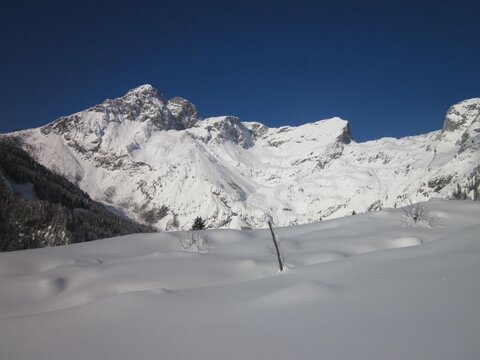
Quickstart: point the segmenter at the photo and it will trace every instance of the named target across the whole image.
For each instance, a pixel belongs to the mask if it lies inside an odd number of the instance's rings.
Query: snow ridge
[[[480,99],[470,99],[455,105],[449,110],[442,130],[422,135],[398,139],[386,138],[357,144],[352,138],[347,120],[334,118],[294,127],[269,128],[258,122],[243,122],[235,116],[222,116],[202,120],[193,104],[180,97],[167,100],[151,85],[143,85],[114,100],[109,100],[79,113],[63,117],[41,128],[14,133],[22,139],[25,147],[39,162],[76,183],[94,199],[119,209],[136,220],[149,222],[163,230],[189,229],[197,215],[205,218],[208,227],[245,228],[265,227],[265,218],[271,216],[277,225],[291,225],[311,222],[389,207],[403,206],[407,201],[420,202],[431,198],[474,197],[478,195],[480,172]]]

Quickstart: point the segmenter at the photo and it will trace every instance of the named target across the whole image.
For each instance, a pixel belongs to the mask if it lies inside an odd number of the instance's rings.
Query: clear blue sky
[[[1,132],[40,126],[60,116],[82,110],[105,99],[120,96],[130,88],[146,83],[152,84],[167,97],[182,96],[194,102],[202,116],[233,114],[246,121],[259,121],[271,126],[296,125],[338,115],[350,121],[354,138],[360,141],[386,136],[414,135],[441,128],[445,112],[449,106],[463,99],[480,96],[480,1],[303,1],[146,1],[12,1],[0,2],[0,80]]]

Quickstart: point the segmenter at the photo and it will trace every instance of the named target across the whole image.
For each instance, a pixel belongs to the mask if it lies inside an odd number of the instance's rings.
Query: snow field
[[[411,359],[480,359],[480,314],[478,310],[480,302],[480,204],[467,201],[436,201],[424,203],[430,214],[438,219],[434,226],[406,226],[401,209],[392,209],[300,226],[276,229],[287,266],[286,272],[278,273],[275,256],[270,253],[270,237],[268,229],[247,231],[225,230],[206,231],[209,249],[201,252],[183,249],[179,241],[187,234],[180,232],[132,235],[75,245],[0,254],[0,359],[7,359],[155,359]]]

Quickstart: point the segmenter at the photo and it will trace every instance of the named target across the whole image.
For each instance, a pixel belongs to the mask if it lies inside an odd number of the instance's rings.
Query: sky
[[[181,96],[193,102],[202,116],[235,115],[246,121],[258,121],[270,126],[297,125],[337,116],[349,120],[353,136],[358,142],[387,136],[400,137],[441,129],[447,108],[461,100],[480,96],[480,28],[478,21],[480,2],[471,0],[401,1],[289,1],[143,1],[4,1],[0,3],[0,84],[1,132],[41,126],[61,116],[83,110],[106,99],[120,96],[130,89],[145,83],[151,84],[167,97]]]

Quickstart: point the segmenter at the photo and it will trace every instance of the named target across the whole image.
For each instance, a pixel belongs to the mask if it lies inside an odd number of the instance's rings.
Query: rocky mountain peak
[[[476,122],[480,122],[480,98],[472,98],[461,102],[450,107],[445,118],[443,129],[443,131],[455,131],[470,126]]]
[[[445,137],[451,138],[452,141],[456,141],[456,144],[461,146],[460,151],[464,149],[467,144],[476,146],[480,146],[480,98],[472,98],[461,102],[450,107],[445,118],[442,134]]]
[[[141,96],[143,97],[148,96],[161,97],[163,100],[163,97],[156,88],[149,84],[144,84],[132,89],[130,89],[124,97],[128,97]]]
[[[199,127],[191,130],[192,134],[195,134],[195,136],[205,142],[210,142],[216,144],[221,144],[228,142],[235,144],[247,149],[253,146],[254,142],[252,131],[243,124],[238,117],[232,116],[221,116],[215,117],[208,118],[201,122]]]
[[[196,124],[200,118],[200,117],[194,104],[191,103],[187,100],[181,97],[174,97],[168,101],[167,106],[174,118],[177,124],[181,125],[181,127],[185,129],[190,128]]]
[[[333,118],[328,120],[321,121],[324,122],[331,122],[333,127],[334,126],[338,127],[340,133],[337,137],[337,141],[344,144],[348,144],[353,141],[353,136],[352,138],[349,122],[340,118],[336,117]]]
[[[156,89],[152,85],[146,84],[130,90],[124,95],[115,99],[108,99],[86,110],[68,116],[64,116],[41,128],[44,134],[54,133],[65,135],[69,138],[82,138],[91,134],[96,134],[92,141],[96,144],[102,143],[100,137],[108,127],[125,123],[126,121],[144,123],[149,130],[180,130],[191,127],[200,119],[194,105],[182,98],[175,98],[169,101]]]

